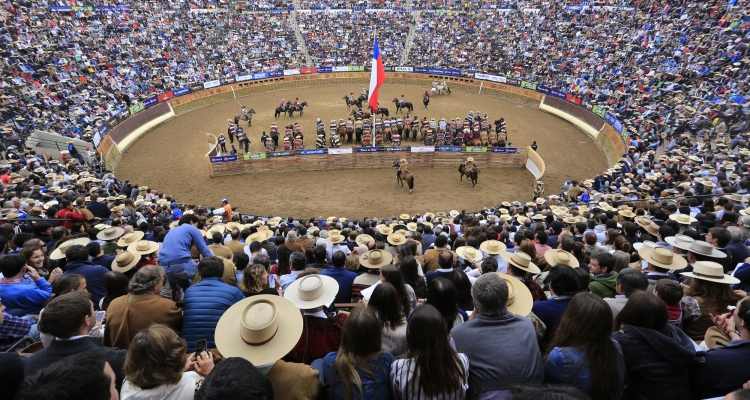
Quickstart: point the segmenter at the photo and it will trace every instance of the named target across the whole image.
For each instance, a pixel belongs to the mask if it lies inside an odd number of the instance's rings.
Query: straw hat
[[[524,316],[528,315],[531,312],[533,304],[533,298],[529,289],[518,279],[510,275],[498,272],[494,272],[492,273],[502,278],[506,283],[508,287],[508,296],[507,307],[508,311],[514,314]]]
[[[333,216],[329,217],[325,220],[330,224],[333,223],[337,220],[337,217]]]
[[[124,228],[114,227],[108,227],[101,231],[97,234],[97,238],[101,240],[109,241],[114,240],[122,236],[124,232]]]
[[[331,235],[329,231],[329,234],[326,240],[329,244],[330,243],[334,244],[343,242],[346,238],[344,236],[337,232],[332,233]]]
[[[410,222],[406,224],[407,229],[412,232],[417,230],[417,223],[413,222]]]
[[[130,270],[137,265],[141,258],[141,254],[134,254],[128,251],[123,251],[115,257],[112,263],[111,267],[112,271],[124,273]]]
[[[284,297],[292,302],[300,309],[310,309],[322,306],[329,306],[333,301],[338,293],[339,285],[337,281],[329,276],[314,274],[296,280],[289,285],[284,293]]]
[[[142,255],[146,255],[151,254],[155,252],[159,249],[159,243],[145,240],[140,240],[128,246],[127,251],[134,254]]]
[[[359,245],[368,245],[370,241],[375,241],[373,237],[367,234],[361,234],[356,237],[355,242]]]
[[[403,220],[407,220],[411,218],[409,214],[401,214],[400,216],[399,214],[399,219]]]
[[[234,229],[242,230],[243,229],[243,225],[238,222],[234,221],[230,222],[228,222],[225,226],[226,230],[228,230],[230,231]]]
[[[665,241],[674,247],[676,247],[685,250],[689,250],[690,244],[695,240],[689,236],[683,235],[679,235],[679,234],[675,236],[671,236],[664,238]]]
[[[546,251],[544,255],[545,259],[550,266],[554,266],[560,264],[567,265],[574,268],[579,268],[579,262],[577,258],[569,252],[562,250],[554,249]]]
[[[518,268],[533,274],[537,274],[541,272],[537,265],[532,262],[530,256],[524,252],[518,251],[511,253],[505,251],[499,254],[511,265]]]
[[[692,223],[697,221],[698,220],[692,217],[691,217],[687,214],[673,214],[669,216],[669,219],[676,221],[678,224],[685,225],[689,225]]]
[[[289,300],[279,296],[271,295],[257,295],[236,303],[223,314],[216,327],[215,334],[215,342],[219,350],[224,357],[241,357],[251,362],[255,365],[265,365],[276,361],[288,353],[297,344],[303,329],[303,322],[301,313],[295,304]]]
[[[659,227],[659,226],[654,223],[649,219],[645,217],[636,217],[635,220],[636,224],[637,224],[642,227],[650,234],[654,236],[658,235]]]
[[[495,240],[487,240],[480,244],[480,249],[485,253],[493,255],[500,254],[506,250],[507,248],[505,244],[499,241]]]
[[[361,265],[367,268],[374,269],[378,269],[392,262],[393,256],[390,252],[381,250],[371,250],[359,256],[359,261]]]
[[[642,260],[661,268],[673,270],[681,269],[687,267],[687,260],[684,258],[674,254],[673,252],[666,248],[662,247],[658,247],[654,248],[643,248],[637,252]]]
[[[624,217],[628,218],[632,218],[636,216],[632,211],[628,209],[626,209],[618,211],[618,214]]]
[[[392,233],[387,236],[387,240],[390,244],[395,246],[403,244],[407,243],[406,242],[406,238],[403,234],[397,232],[393,233]]]
[[[89,243],[89,238],[78,238],[76,239],[69,240],[62,243],[51,253],[49,257],[54,260],[62,259],[66,258],[65,253],[69,247],[76,245],[80,245],[84,246]]]
[[[125,234],[118,240],[117,245],[120,247],[127,247],[134,244],[140,240],[144,237],[144,232],[140,231],[130,232]]]
[[[393,233],[393,229],[391,227],[383,225],[380,225],[376,228],[378,228],[378,232],[382,234],[383,235],[388,235]]]
[[[226,230],[226,226],[223,224],[215,224],[209,228],[206,235],[208,236],[211,235],[216,232],[223,234]]]
[[[452,218],[456,218],[459,214],[460,216],[460,212],[456,210],[451,210],[449,213],[449,214]]]
[[[646,240],[647,241],[642,242],[638,242],[634,244],[633,243],[633,248],[637,251],[642,249],[643,248],[654,248],[658,246],[655,242]]]
[[[280,217],[273,217],[268,219],[267,224],[271,226],[275,226],[279,224],[281,222],[282,218]]]
[[[257,242],[261,242],[269,239],[274,234],[270,231],[259,231],[252,234],[247,238],[246,242],[248,243]]]
[[[727,254],[715,248],[710,244],[704,241],[700,240],[694,240],[688,243],[682,241],[678,242],[670,243],[675,247],[708,257],[715,258],[726,258]]]
[[[464,259],[468,256],[472,258],[473,261],[478,261],[484,258],[483,254],[478,250],[472,247],[466,246],[460,246],[454,251],[458,256]]]
[[[705,261],[698,261],[693,264],[693,272],[683,272],[682,275],[692,277],[696,279],[719,283],[732,284],[740,283],[740,279],[724,274],[722,265],[715,262]]]

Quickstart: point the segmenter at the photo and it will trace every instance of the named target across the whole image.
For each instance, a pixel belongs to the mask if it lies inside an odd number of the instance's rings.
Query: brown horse
[[[411,128],[408,126],[404,126],[402,134],[402,139],[404,142],[409,140],[411,132]]]
[[[397,183],[400,183],[403,188],[403,183],[405,180],[409,188],[409,193],[411,194],[413,190],[414,186],[414,177],[409,171],[399,174],[397,172]],[[395,168],[400,168],[399,160],[396,160],[391,166]]]
[[[487,132],[485,131],[481,131],[480,134],[480,145],[483,146],[488,146],[489,144],[489,137]]]
[[[498,143],[497,134],[496,134],[492,131],[490,131],[488,135],[488,145],[494,147],[496,147]]]
[[[472,183],[472,188],[475,189],[475,185],[477,184],[478,172],[475,168],[471,168],[473,169],[467,171],[464,163],[463,162],[460,166],[458,170],[460,173],[460,178],[462,182],[464,174],[467,178],[467,181]]]

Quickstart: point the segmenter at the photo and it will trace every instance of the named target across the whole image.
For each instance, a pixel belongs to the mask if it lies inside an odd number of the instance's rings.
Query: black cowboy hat
[[[697,228],[709,230],[707,229],[709,229],[717,226],[716,222],[708,220],[709,219],[704,219],[702,220],[693,222],[691,225],[694,228],[699,229]]]

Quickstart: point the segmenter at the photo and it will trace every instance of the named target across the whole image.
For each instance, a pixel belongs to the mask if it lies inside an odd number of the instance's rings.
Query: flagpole
[[[376,136],[377,134],[375,122],[377,111],[378,110],[373,108],[373,112],[372,119],[373,117],[372,126],[373,133],[372,140],[374,144],[375,142]],[[373,24],[373,42],[374,44],[376,39],[377,41],[377,25]],[[372,61],[371,62],[371,69],[373,68]],[[370,97],[373,93],[369,93]],[[371,75],[373,73],[372,69],[371,71]],[[376,106],[377,108],[377,103]]]

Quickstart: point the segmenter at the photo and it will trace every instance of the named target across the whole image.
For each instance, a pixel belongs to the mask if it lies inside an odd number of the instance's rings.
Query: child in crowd
[[[655,286],[653,294],[664,302],[668,311],[669,323],[679,328],[682,328],[682,309],[680,305],[680,301],[683,296],[683,289],[678,282],[667,279],[660,279]]]

